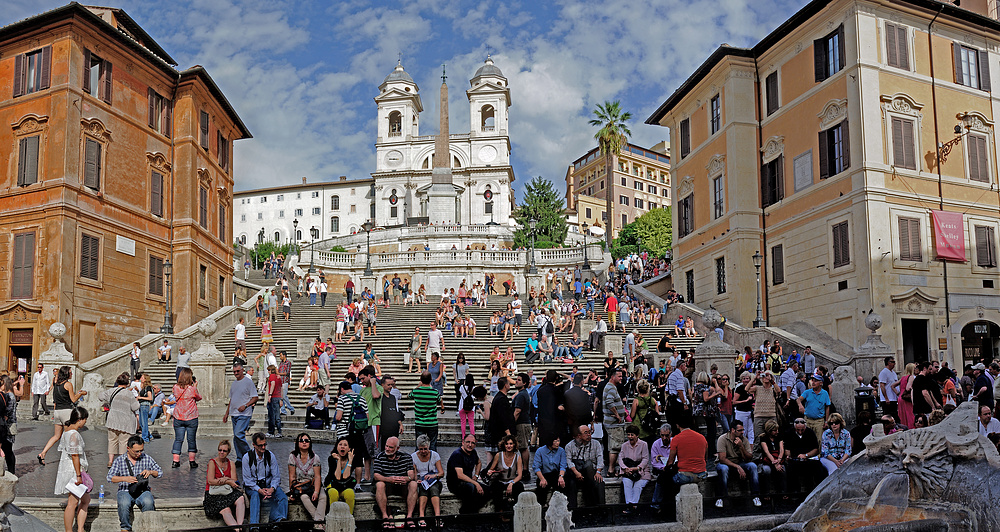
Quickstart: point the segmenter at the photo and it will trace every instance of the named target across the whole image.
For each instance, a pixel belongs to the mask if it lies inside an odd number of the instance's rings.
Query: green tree
[[[249,249],[250,257],[251,261],[255,268],[260,268],[265,260],[270,257],[271,253],[274,252],[275,256],[279,255],[283,255],[287,258],[292,247],[292,244],[279,244],[268,240],[262,243],[259,243]]]
[[[535,248],[549,248],[557,246],[564,242],[568,231],[563,212],[565,206],[564,199],[554,187],[552,182],[539,176],[526,185],[522,205],[516,209],[514,215],[519,227],[514,234],[514,247],[531,247],[531,237],[529,223],[530,219],[536,219],[535,240]]]
[[[654,257],[663,258],[667,250],[671,249],[672,241],[672,230],[671,207],[652,209],[628,224],[620,230],[612,248],[612,254],[616,259],[629,254],[645,251]]]
[[[607,184],[606,196],[607,204],[607,220],[606,235],[608,247],[612,245],[615,219],[614,212],[614,206],[616,199],[614,193],[614,180],[613,176],[614,162],[628,142],[631,133],[626,123],[632,118],[631,113],[622,109],[619,100],[612,102],[606,101],[598,106],[593,112],[596,118],[590,120],[590,125],[600,128],[594,137],[598,142],[601,154],[605,157],[605,177]]]

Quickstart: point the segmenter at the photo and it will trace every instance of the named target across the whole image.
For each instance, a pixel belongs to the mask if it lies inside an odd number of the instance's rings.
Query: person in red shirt
[[[269,375],[266,382],[266,390],[268,418],[268,437],[282,437],[281,426],[280,412],[282,393],[282,381],[280,377],[277,373],[277,367],[273,365],[268,366]]]
[[[616,328],[618,301],[614,293],[609,291],[605,301],[605,311],[607,312],[610,329],[613,332]],[[623,326],[623,333],[624,331],[624,324]]]
[[[675,497],[683,484],[695,483],[707,477],[706,466],[706,455],[708,443],[705,437],[698,432],[691,429],[693,425],[691,416],[688,414],[679,416],[676,422],[679,433],[670,440],[670,450],[664,474],[676,463],[678,470],[668,485],[668,491],[663,497],[663,504],[660,509],[667,518],[672,518],[675,511]]]

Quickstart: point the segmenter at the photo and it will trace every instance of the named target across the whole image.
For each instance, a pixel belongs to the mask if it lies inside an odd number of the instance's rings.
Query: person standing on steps
[[[289,400],[288,391],[290,379],[291,363],[287,358],[287,353],[283,350],[279,352],[279,362],[277,368],[278,374],[282,382],[282,404],[281,409],[283,413],[287,407],[289,415],[294,415],[295,409]]]
[[[268,375],[265,388],[266,392],[268,420],[268,437],[273,438],[282,438],[282,425],[280,416],[281,398],[281,380],[277,373],[277,368],[273,365],[269,365],[267,369]]]
[[[431,386],[431,373],[423,370],[420,377],[420,384],[409,393],[408,397],[413,400],[415,436],[426,434],[430,440],[430,447],[433,450],[437,451],[438,421],[436,411],[439,407],[443,413],[443,400],[441,394]]]
[[[33,422],[38,420],[38,407],[40,406],[45,415],[49,415],[50,411],[46,403],[46,398],[51,389],[51,379],[48,373],[44,369],[44,365],[40,362],[37,366],[37,371],[32,375],[31,390],[33,396],[32,413]]]
[[[186,435],[188,446],[188,460],[191,469],[195,469],[198,465],[195,459],[197,454],[197,434],[199,413],[197,404],[202,398],[199,393],[191,368],[182,368],[172,389],[172,393],[175,398],[175,403],[173,411],[173,422],[175,437],[172,449],[172,467],[177,469],[180,465],[180,454],[183,441]]]
[[[68,366],[62,366],[57,370],[54,386],[52,391],[53,399],[53,420],[55,433],[48,441],[36,458],[41,465],[45,465],[44,459],[49,449],[59,441],[63,433],[64,425],[68,420],[74,403],[89,392],[84,391],[74,392],[72,381],[72,368]]]
[[[131,375],[134,376],[138,374],[140,367],[140,355],[141,351],[139,342],[134,342],[130,355],[130,365]],[[164,345],[167,345],[167,340],[164,340]]]
[[[431,356],[436,353],[438,357],[445,348],[444,337],[443,333],[438,329],[436,323],[432,323],[427,335],[426,352],[426,362],[429,367],[431,360]]]
[[[354,300],[354,293],[355,285],[349,277],[345,285],[346,301],[348,303],[352,303]]]
[[[408,364],[407,372],[411,374],[414,362],[416,362],[417,368],[417,372],[421,373],[421,364],[419,357],[423,344],[423,339],[419,327],[415,327],[414,333],[410,340],[408,360],[403,361]]]
[[[242,364],[234,364],[232,369],[235,380],[230,386],[229,397],[223,417],[223,423],[227,423],[232,417],[233,435],[238,457],[242,457],[250,451],[250,446],[246,439],[246,432],[252,419],[253,407],[259,400],[259,395],[252,379],[245,375],[245,370]]]
[[[248,256],[245,260],[243,265],[244,269],[244,281],[248,280],[249,272],[250,272],[251,264]]]
[[[328,286],[324,279],[320,281],[318,289],[320,295],[321,305],[320,303],[321,308],[325,307],[328,291]]]

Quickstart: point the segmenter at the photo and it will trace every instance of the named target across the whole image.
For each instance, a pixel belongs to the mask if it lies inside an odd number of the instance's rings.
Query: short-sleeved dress
[[[66,487],[69,482],[75,481],[76,473],[71,456],[78,454],[81,466],[81,471],[87,471],[88,467],[88,462],[84,450],[84,440],[77,430],[66,430],[62,436],[57,450],[62,453],[57,474],[54,493],[57,495],[62,495],[68,493]]]

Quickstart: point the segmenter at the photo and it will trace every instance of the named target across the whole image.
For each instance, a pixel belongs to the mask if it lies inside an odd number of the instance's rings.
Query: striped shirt
[[[372,475],[379,474],[386,477],[407,476],[410,471],[414,469],[414,465],[411,456],[405,453],[396,452],[392,460],[383,451],[375,458],[372,470]]]
[[[668,395],[676,395],[682,403],[688,403],[689,399],[688,391],[690,384],[683,372],[679,369],[675,369],[668,378],[667,385],[667,391]]]
[[[437,416],[435,411],[441,400],[439,392],[435,389],[429,386],[425,386],[421,385],[411,391],[407,396],[414,401],[414,411],[415,417],[414,424],[418,426],[435,427],[438,425]]]

